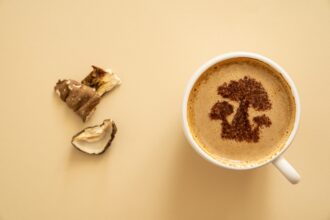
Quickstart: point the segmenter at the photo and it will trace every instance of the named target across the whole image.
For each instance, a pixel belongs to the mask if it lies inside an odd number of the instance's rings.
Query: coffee
[[[244,167],[255,166],[269,160],[275,156],[280,152],[288,138],[294,125],[296,108],[294,99],[290,87],[282,75],[269,65],[258,60],[250,58],[234,58],[217,63],[206,70],[199,78],[194,85],[189,96],[188,105],[188,122],[190,130],[196,142],[212,157],[230,166],[239,167]]]

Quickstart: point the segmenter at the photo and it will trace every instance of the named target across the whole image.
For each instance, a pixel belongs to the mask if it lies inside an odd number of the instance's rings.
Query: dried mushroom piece
[[[114,138],[117,131],[117,128],[113,120],[109,119],[105,119],[102,124],[86,128],[75,135],[73,137],[71,142],[73,146],[82,151],[88,154],[95,154],[95,155],[104,153],[106,150],[111,144]]]
[[[81,117],[84,122],[87,121],[95,110],[100,101],[101,97],[96,93],[94,89],[88,86],[82,84],[74,80],[59,80],[55,87],[55,91],[66,104]]]
[[[95,89],[97,94],[100,96],[102,96],[106,93],[110,91],[117,86],[121,84],[121,82],[120,78],[109,69],[104,70],[104,69],[94,66],[92,66],[93,70],[85,79],[83,79],[81,83]]]

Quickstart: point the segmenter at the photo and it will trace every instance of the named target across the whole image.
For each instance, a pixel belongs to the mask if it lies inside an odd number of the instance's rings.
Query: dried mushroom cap
[[[55,87],[55,91],[66,104],[81,117],[84,122],[89,119],[92,114],[95,110],[96,106],[99,104],[101,97],[96,93],[94,89],[88,86],[82,84],[74,80],[59,80]]]
[[[114,138],[117,131],[116,125],[115,125],[114,121],[110,119],[105,119],[102,124],[86,128],[75,135],[73,137],[71,142],[73,146],[82,151],[88,154],[101,154],[110,146],[112,141]]]
[[[93,70],[81,83],[95,89],[97,94],[100,96],[102,96],[106,93],[110,91],[117,86],[121,84],[121,80],[120,79],[117,75],[113,73],[111,69],[107,69],[105,70],[101,68],[94,66],[92,66]]]

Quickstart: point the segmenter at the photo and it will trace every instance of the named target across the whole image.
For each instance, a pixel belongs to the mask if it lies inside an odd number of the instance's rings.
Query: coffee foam
[[[189,127],[194,139],[205,152],[215,159],[227,166],[241,168],[254,167],[263,164],[272,159],[281,152],[293,128],[296,108],[294,99],[290,87],[281,74],[267,64],[251,58],[233,58],[216,64],[212,66],[201,75],[194,85],[189,97],[188,104],[188,121]],[[260,141],[256,143],[239,142],[234,140],[224,140],[221,136],[221,121],[211,121],[208,115],[213,104],[218,101],[227,101],[234,106],[234,113],[228,117],[229,122],[233,121],[233,117],[238,107],[238,103],[224,98],[217,94],[217,88],[224,83],[243,78],[245,76],[251,77],[262,83],[268,93],[273,106],[271,110],[260,112],[250,108],[249,113],[251,122],[253,116],[265,114],[270,117],[273,123],[269,128],[265,128],[261,130]]]

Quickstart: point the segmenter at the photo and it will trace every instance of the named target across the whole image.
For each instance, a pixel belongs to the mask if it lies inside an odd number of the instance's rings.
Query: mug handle
[[[293,184],[297,184],[300,180],[300,176],[298,172],[295,169],[285,158],[280,156],[280,157],[274,160],[273,163],[278,170]]]

